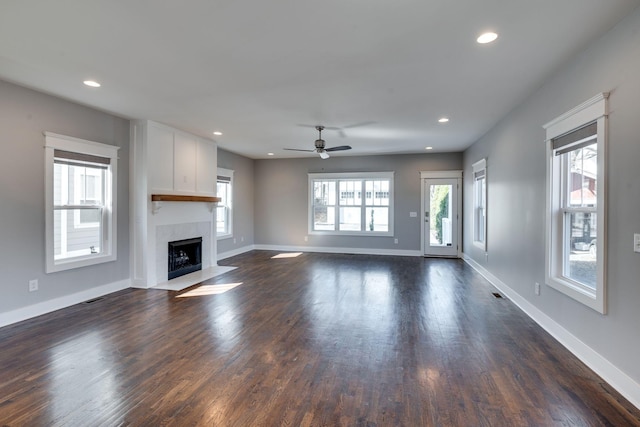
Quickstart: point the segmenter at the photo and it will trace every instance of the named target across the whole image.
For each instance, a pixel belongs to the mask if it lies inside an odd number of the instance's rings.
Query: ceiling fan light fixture
[[[331,156],[325,151],[323,150],[318,152],[319,156],[323,159],[327,159]]]

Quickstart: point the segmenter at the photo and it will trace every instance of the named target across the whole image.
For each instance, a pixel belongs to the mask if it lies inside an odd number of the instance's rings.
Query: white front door
[[[424,180],[423,209],[423,240],[424,256],[445,257],[457,257],[459,241],[459,215],[458,210],[459,199],[458,194],[460,182],[460,178],[428,178]]]

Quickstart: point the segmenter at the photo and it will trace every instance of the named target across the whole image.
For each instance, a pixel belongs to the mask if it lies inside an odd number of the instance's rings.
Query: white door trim
[[[430,179],[437,179],[441,178],[457,180],[457,204],[458,208],[456,224],[457,230],[457,236],[456,240],[457,250],[457,257],[462,259],[462,184],[463,170],[453,170],[451,171],[420,171],[421,189],[421,227],[420,231],[421,239],[421,254],[425,255],[425,248],[426,244],[425,239],[425,223],[424,216],[426,209],[427,200],[425,198],[425,180]]]

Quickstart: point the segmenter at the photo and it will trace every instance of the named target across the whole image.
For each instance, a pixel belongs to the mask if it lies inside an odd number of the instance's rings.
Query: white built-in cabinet
[[[152,192],[165,192],[181,194],[215,195],[215,183],[216,147],[213,141],[207,140],[152,122],[145,122],[147,131],[146,146],[148,153],[149,182]]]

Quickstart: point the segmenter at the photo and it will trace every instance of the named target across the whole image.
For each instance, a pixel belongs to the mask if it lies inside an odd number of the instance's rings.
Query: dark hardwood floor
[[[220,262],[240,268],[183,292],[130,289],[0,329],[0,425],[22,426],[418,426],[640,426],[640,412],[554,340],[508,300],[493,297],[496,290],[461,260],[304,253],[296,258],[272,258],[277,252],[255,251]]]

